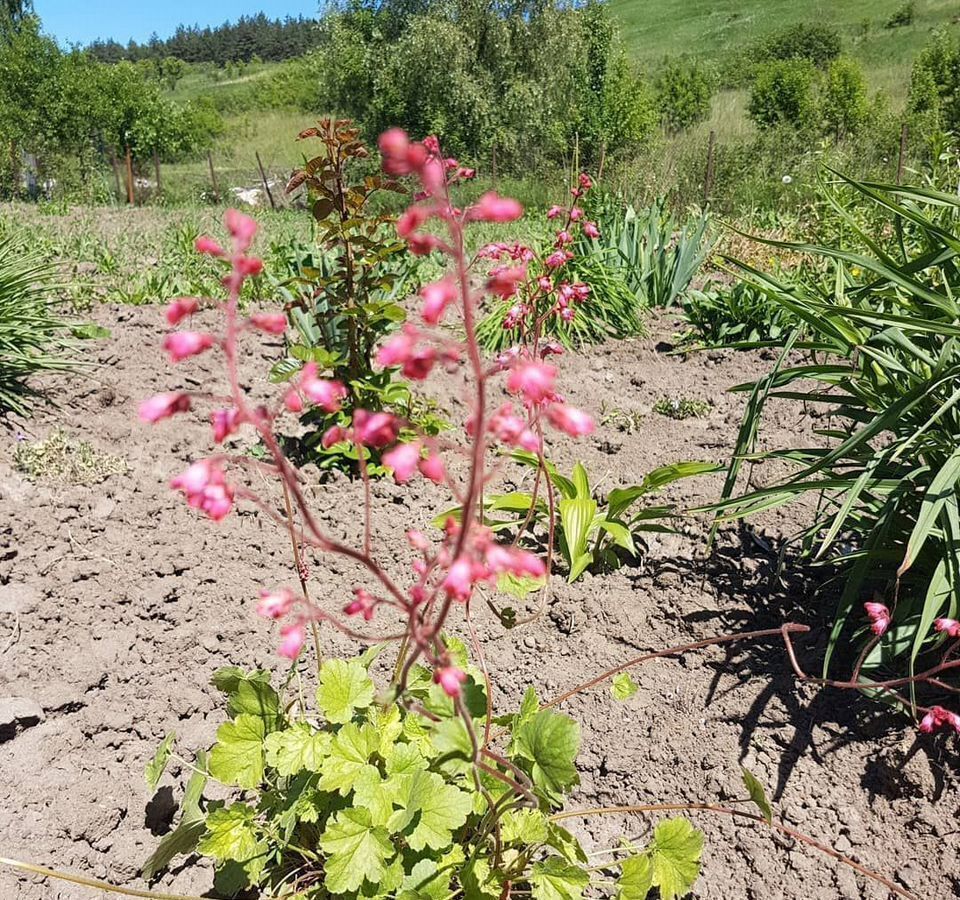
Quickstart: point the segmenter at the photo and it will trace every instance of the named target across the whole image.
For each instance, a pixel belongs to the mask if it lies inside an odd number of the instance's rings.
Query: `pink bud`
[[[369,592],[362,588],[355,588],[354,593],[355,599],[349,603],[345,605],[343,610],[346,615],[350,616],[362,614],[365,620],[369,621],[373,619],[376,610],[377,600]]]
[[[937,632],[945,633],[952,638],[960,638],[960,621],[950,618],[937,618],[934,623],[934,627]]]
[[[507,381],[507,389],[512,393],[522,393],[525,399],[533,404],[541,402],[553,393],[557,371],[554,366],[542,362],[526,361],[518,364],[510,371]]]
[[[281,641],[278,652],[281,656],[293,660],[297,658],[302,650],[306,639],[305,625],[301,622],[297,622],[282,627],[280,631]]]
[[[578,437],[588,435],[594,431],[595,425],[593,419],[585,412],[563,404],[552,404],[547,411],[547,417],[554,427],[573,437]]]
[[[383,462],[392,469],[395,481],[401,484],[410,480],[416,470],[420,458],[421,446],[419,442],[412,442],[397,445],[383,455]]]
[[[426,191],[431,195],[435,195],[442,191],[446,183],[446,174],[444,165],[438,158],[430,157],[423,165],[420,170],[420,175],[421,181]]]
[[[579,177],[579,184],[581,188],[585,191],[590,190],[593,186],[592,180],[589,175],[585,173],[581,173]]]
[[[544,264],[550,268],[558,268],[562,266],[572,258],[572,254],[567,251],[557,249],[544,260]]]
[[[424,300],[422,311],[423,320],[430,325],[437,325],[444,316],[447,306],[457,299],[457,289],[452,279],[446,277],[445,279],[425,285],[420,292]]]
[[[888,629],[892,620],[891,612],[884,604],[877,602],[868,602],[864,604],[867,615],[871,622],[871,631],[878,637],[883,635]]]
[[[152,424],[181,412],[189,411],[191,403],[189,395],[182,392],[170,392],[156,395],[142,402],[139,407],[139,417],[143,422]]]
[[[227,482],[220,462],[208,460],[198,460],[182,473],[171,480],[170,486],[183,492],[191,508],[198,509],[215,521],[220,521],[231,511],[233,503],[233,490]]]
[[[468,212],[468,219],[498,223],[506,223],[514,221],[523,215],[523,207],[516,199],[502,197],[494,192],[486,192]]]
[[[349,440],[349,434],[344,428],[335,425],[328,429],[322,437],[321,444],[324,449],[329,449],[336,444]]]
[[[401,128],[392,128],[382,133],[379,138],[378,143],[381,154],[388,157],[405,157],[410,143],[408,136]]]
[[[167,322],[172,326],[176,326],[184,318],[196,312],[199,306],[199,302],[196,298],[188,297],[174,299],[167,308],[166,313]]]
[[[448,666],[436,669],[434,673],[434,679],[435,683],[439,684],[447,695],[453,698],[458,697],[461,693],[461,686],[467,679],[467,675],[457,667]]]
[[[555,205],[549,208],[549,210],[547,213],[547,218],[551,220],[558,218],[566,212],[565,208]]]
[[[260,275],[263,270],[263,264],[262,260],[256,257],[249,257],[245,256],[236,259],[234,264],[237,273],[244,277],[251,277]]]
[[[215,443],[221,443],[239,427],[239,413],[237,409],[233,408],[219,409],[211,411],[211,422],[213,430]]]
[[[583,223],[582,228],[583,233],[589,238],[596,239],[600,237],[600,231],[595,223],[588,221]]]
[[[375,448],[382,448],[396,441],[399,431],[399,421],[393,415],[383,412],[372,413],[362,409],[357,409],[354,413],[353,419],[354,433],[357,442],[363,445]]]
[[[441,457],[435,453],[427,456],[419,461],[419,468],[422,475],[437,484],[442,484],[445,480],[446,475],[444,466]]]
[[[464,557],[460,557],[452,563],[442,584],[447,596],[465,603],[470,597],[472,591],[473,577],[473,566],[470,560]]]
[[[167,335],[163,343],[163,348],[167,351],[172,362],[178,362],[189,357],[204,352],[216,343],[214,337],[210,334],[188,331],[182,332],[175,332]]]
[[[500,266],[490,270],[486,288],[492,293],[505,298],[513,296],[517,291],[519,285],[526,277],[526,266],[522,265],[514,267]]]
[[[303,368],[299,381],[299,389],[308,400],[330,413],[337,412],[340,408],[341,401],[347,394],[347,389],[340,381],[317,378],[317,363],[310,362]]]
[[[437,351],[432,347],[421,347],[413,352],[405,361],[401,370],[404,376],[413,380],[423,380],[427,378],[437,359]]]
[[[406,534],[408,540],[413,548],[422,552],[426,552],[430,547],[430,543],[426,537],[422,532],[415,530],[409,530]]]
[[[220,257],[224,256],[225,252],[219,244],[211,238],[207,236],[201,236],[196,239],[195,248],[199,253]]]
[[[411,206],[397,219],[396,228],[398,235],[402,238],[407,239],[411,238],[414,234],[428,219],[430,215],[429,208],[422,206]]]
[[[267,333],[278,335],[283,334],[287,328],[287,316],[283,313],[257,313],[250,316],[250,322],[256,328]]]
[[[556,233],[556,246],[561,247],[570,244],[573,240],[573,236],[567,230],[562,230]]]
[[[546,567],[543,561],[533,553],[498,544],[490,544],[485,551],[485,560],[491,571],[496,573],[507,572],[519,577],[531,577],[538,578],[546,575]]]
[[[277,619],[287,614],[295,603],[295,596],[287,587],[275,591],[261,590],[256,610],[257,614],[266,618]]]
[[[305,407],[302,399],[296,387],[291,387],[284,396],[284,405],[289,412],[298,413],[303,411]]]
[[[257,224],[254,220],[235,209],[228,209],[224,216],[224,223],[234,240],[234,244],[237,251],[242,252],[248,249],[257,231]]]

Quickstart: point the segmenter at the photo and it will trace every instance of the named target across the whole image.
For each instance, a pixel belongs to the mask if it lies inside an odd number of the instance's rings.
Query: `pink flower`
[[[381,154],[388,157],[405,157],[410,144],[407,134],[401,128],[392,128],[382,133],[379,138],[378,143]]]
[[[411,206],[401,214],[396,223],[396,228],[398,235],[402,238],[407,239],[411,238],[418,229],[427,221],[430,216],[430,212],[427,207],[419,206]]]
[[[347,389],[342,383],[336,380],[323,379],[316,376],[316,364],[309,363],[304,368],[300,382],[300,389],[306,398],[329,413],[337,412],[340,408],[340,403],[347,394]]]
[[[547,410],[547,416],[552,425],[561,431],[573,437],[579,437],[591,434],[595,428],[594,421],[589,415],[582,411],[564,404],[553,404]]]
[[[553,394],[557,371],[554,366],[542,362],[530,361],[520,363],[512,368],[507,380],[507,389],[512,393],[522,393],[525,399],[533,404],[541,402]]]
[[[153,424],[161,420],[172,416],[177,413],[189,411],[191,405],[190,396],[182,392],[169,392],[156,395],[142,402],[139,407],[139,417],[143,422]]]
[[[573,242],[573,236],[567,230],[562,230],[556,233],[556,247],[562,247]]]
[[[363,588],[356,588],[354,591],[354,600],[344,606],[343,610],[346,615],[351,616],[362,614],[364,619],[368,621],[372,620],[376,611],[377,599]]]
[[[211,411],[211,421],[215,443],[221,443],[239,427],[239,413],[237,409],[233,408],[219,409]]]
[[[438,485],[444,482],[446,475],[442,459],[439,454],[431,453],[419,461],[418,466],[422,475]]]
[[[533,553],[515,548],[497,544],[490,544],[485,551],[485,561],[490,570],[495,573],[508,572],[518,577],[531,577],[538,578],[546,575],[546,567],[543,561]]]
[[[384,367],[390,367],[402,365],[408,359],[412,352],[418,336],[417,330],[408,324],[404,329],[387,340],[380,348],[377,354],[377,363]]]
[[[172,326],[176,326],[184,318],[196,312],[199,306],[197,298],[183,297],[172,301],[167,308],[166,313],[167,322]]]
[[[259,599],[256,609],[257,614],[266,618],[277,619],[287,614],[295,602],[295,595],[287,588],[282,588],[276,591],[260,590]]]
[[[924,733],[931,733],[944,726],[952,727],[960,735],[960,715],[951,712],[940,706],[933,706],[923,718],[919,726],[919,730]]]
[[[523,215],[523,207],[519,202],[511,198],[502,197],[494,192],[487,192],[481,196],[477,202],[468,212],[467,219],[498,223],[506,223],[514,221]]]
[[[517,267],[498,266],[490,271],[487,283],[487,289],[491,292],[504,298],[512,297],[516,292],[519,285],[526,277],[526,265],[516,266]]]
[[[298,413],[303,411],[305,407],[303,400],[299,393],[298,389],[294,386],[289,389],[284,396],[284,405],[289,412]]]
[[[350,436],[348,432],[340,426],[336,425],[328,429],[322,437],[321,444],[324,449],[329,449],[336,444],[349,440]]]
[[[934,623],[934,627],[936,631],[945,633],[952,638],[960,638],[960,621],[949,618],[937,618]]]
[[[250,322],[256,328],[267,333],[279,335],[284,333],[287,328],[287,316],[283,313],[257,313],[250,316]]]
[[[408,541],[413,548],[422,552],[426,552],[430,547],[430,543],[426,537],[422,532],[415,530],[409,530],[406,534]]]
[[[357,409],[353,416],[353,425],[355,438],[359,444],[375,448],[382,448],[396,441],[399,431],[399,422],[394,415],[383,412],[372,413],[362,409]]]
[[[888,629],[892,620],[891,612],[884,604],[877,602],[868,602],[863,605],[867,614],[871,622],[871,631],[878,637],[883,635]]]
[[[306,639],[305,625],[301,622],[296,622],[282,627],[280,631],[281,641],[278,652],[281,656],[293,660],[297,658],[302,650]]]
[[[171,362],[178,362],[189,357],[203,352],[210,348],[215,342],[215,338],[211,334],[188,331],[169,333],[164,340],[163,348],[168,352]]]
[[[547,214],[547,218],[550,220],[556,219],[565,213],[566,211],[562,206],[554,205],[548,210]]]
[[[420,292],[424,302],[421,313],[424,321],[430,325],[437,325],[442,319],[449,304],[457,299],[457,288],[452,279],[447,278],[425,285]]]
[[[237,252],[243,252],[247,250],[252,242],[258,227],[254,220],[235,209],[228,209],[224,216],[224,223],[234,240],[234,245]]]
[[[421,347],[413,352],[404,363],[401,370],[404,376],[413,380],[422,380],[426,379],[437,360],[437,351],[432,347]]]
[[[220,521],[231,511],[233,503],[233,491],[227,482],[220,462],[208,460],[198,460],[182,473],[171,480],[170,487],[182,491],[186,496],[188,505],[203,512],[214,521]]]
[[[600,237],[600,231],[595,223],[588,221],[583,223],[582,230],[585,235],[590,238],[595,239]]]
[[[392,469],[395,481],[402,484],[410,480],[416,470],[420,460],[421,446],[419,442],[410,442],[397,445],[383,455],[383,462]]]
[[[435,683],[439,684],[447,695],[453,698],[458,697],[461,692],[461,686],[467,679],[467,675],[457,667],[449,666],[436,669],[434,673],[434,679]]]
[[[211,238],[207,236],[201,236],[196,239],[195,248],[199,253],[220,257],[224,256],[225,252],[219,244]]]
[[[575,206],[569,210],[570,219],[575,222],[579,220],[583,214],[583,210],[580,208]]]
[[[470,560],[464,557],[460,557],[452,563],[442,584],[447,596],[464,603],[470,598],[474,577],[474,567]]]
[[[256,257],[241,257],[235,260],[235,267],[238,274],[243,277],[259,276],[263,270],[263,264],[262,260]]]
[[[515,414],[510,404],[505,404],[491,417],[488,428],[499,440],[510,446],[518,446],[531,452],[538,452],[540,448],[540,442],[538,436],[529,428],[524,420]]]
[[[544,260],[545,265],[550,268],[558,268],[562,266],[571,259],[573,258],[572,254],[568,251],[557,249]]]
[[[581,173],[579,177],[579,184],[581,188],[585,191],[590,190],[593,186],[592,180],[589,175],[585,173]]]

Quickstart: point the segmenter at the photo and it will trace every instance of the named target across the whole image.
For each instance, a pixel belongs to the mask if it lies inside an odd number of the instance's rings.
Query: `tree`
[[[766,127],[789,125],[802,131],[817,124],[818,112],[815,94],[817,71],[811,62],[803,58],[765,63],[758,68],[753,85],[748,105],[748,113],[756,124]]]
[[[869,108],[866,81],[860,63],[848,57],[840,57],[831,63],[827,73],[823,94],[822,107],[822,114],[825,126],[835,135],[837,141],[858,130],[867,119]]]
[[[655,84],[657,104],[659,108],[662,123],[672,131],[679,131],[705,120],[710,112],[713,89],[712,79],[706,69],[697,63],[675,59],[667,62],[659,73]]]

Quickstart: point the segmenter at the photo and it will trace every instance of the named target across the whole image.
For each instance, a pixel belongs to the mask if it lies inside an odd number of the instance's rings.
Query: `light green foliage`
[[[760,43],[755,52],[755,57],[760,61],[781,60],[779,61],[804,60],[823,70],[840,55],[842,47],[842,38],[837,29],[829,25],[813,23],[799,23],[787,27],[771,35]]]
[[[938,31],[918,55],[913,66],[910,83],[909,104],[912,113],[929,116],[935,126],[945,130],[954,130],[960,127],[960,40],[946,31]]]
[[[297,714],[296,705],[273,690],[265,673],[226,668],[213,676],[234,718],[220,727],[209,760],[209,776],[245,791],[238,801],[203,800],[208,758],[199,754],[177,828],[163,840],[144,868],[145,877],[153,878],[178,855],[195,851],[214,860],[218,890],[229,897],[247,889],[262,896],[280,895],[315,900],[332,895],[353,900],[396,897],[400,900],[442,900],[462,890],[468,897],[497,899],[506,881],[529,883],[537,900],[579,900],[592,880],[585,853],[575,838],[548,818],[579,780],[575,764],[580,730],[570,718],[552,710],[539,710],[535,692],[529,690],[518,713],[498,719],[511,732],[504,751],[514,769],[486,760],[502,777],[474,768],[473,745],[449,701],[430,700],[430,718],[405,706],[373,704],[373,687],[362,660],[330,659],[322,666],[319,710]],[[662,892],[690,876],[691,837],[666,835],[661,824],[647,853]],[[410,696],[425,704],[432,689],[429,673],[416,668],[411,674]],[[508,801],[519,772],[533,790],[519,805]],[[267,700],[268,719],[248,711],[252,697],[279,699],[276,708]],[[479,686],[474,731],[482,733],[486,700]],[[448,641],[450,656],[471,671],[460,642]],[[490,802],[498,803],[501,826],[496,840],[490,827]],[[640,900],[647,895],[626,877],[630,900]],[[152,787],[163,772],[157,761],[147,768]],[[164,740],[157,759],[170,755],[173,736]],[[461,761],[451,766],[451,755],[460,754]],[[626,862],[624,876],[636,863]]]
[[[680,420],[691,418],[703,418],[711,411],[711,404],[706,401],[684,396],[677,397],[662,397],[657,400],[653,407],[654,412],[671,419]]]
[[[861,128],[867,120],[869,109],[866,82],[861,66],[854,60],[848,57],[840,57],[831,62],[826,75],[821,104],[824,124],[835,136],[839,140]]]
[[[689,328],[679,337],[682,343],[705,347],[743,346],[747,348],[765,342],[778,340],[799,324],[799,320],[775,300],[769,297],[763,288],[748,281],[740,280],[731,286],[708,286],[699,291],[688,291],[682,302],[683,317]]]
[[[110,476],[127,473],[127,459],[97,449],[88,442],[69,437],[63,430],[58,428],[45,439],[18,443],[14,452],[14,463],[17,469],[33,480],[64,484],[76,484],[91,485],[100,483]]]
[[[670,532],[661,521],[673,515],[673,506],[648,506],[636,510],[637,502],[677,480],[722,469],[713,463],[681,462],[661,467],[650,472],[639,485],[613,489],[605,497],[593,498],[586,469],[578,461],[569,477],[560,474],[552,463],[544,461],[545,470],[556,492],[558,517],[555,523],[557,544],[568,569],[567,582],[573,582],[589,568],[602,569],[616,568],[626,559],[638,556],[637,540],[643,532]],[[486,497],[484,503],[484,523],[496,533],[516,530],[525,520],[533,504],[530,528],[546,524],[548,508],[542,489],[535,503],[532,493],[519,491]],[[541,464],[536,456],[523,450],[510,454],[514,460],[528,467],[537,468]],[[458,518],[461,511],[458,507],[442,513],[433,520],[434,526],[442,528],[449,517]]]
[[[640,688],[628,672],[621,672],[612,679],[611,684],[611,693],[615,700],[625,701],[637,693]]]
[[[655,827],[653,840],[647,852],[651,861],[653,885],[659,889],[661,900],[675,900],[686,895],[690,890],[699,874],[703,837],[686,819],[678,818],[663,821]]]
[[[748,769],[742,768],[742,778],[751,800],[756,806],[767,823],[770,824],[772,820],[772,809],[762,784]]]
[[[943,640],[932,628],[936,616],[955,617],[960,606],[960,573],[957,566],[960,526],[956,435],[960,431],[958,383],[957,307],[960,203],[955,195],[922,188],[868,185],[841,179],[840,187],[824,190],[839,220],[836,240],[828,245],[774,244],[818,257],[830,264],[820,284],[790,284],[746,266],[747,275],[802,323],[805,344],[817,347],[816,356],[787,367],[785,354],[798,343],[793,333],[779,339],[780,357],[768,376],[735,388],[750,395],[719,511],[723,518],[736,518],[775,508],[805,496],[818,498],[817,515],[798,537],[804,555],[836,572],[841,589],[824,666],[829,669],[835,649],[842,644],[860,645],[869,638],[861,608],[865,598],[896,596],[892,626],[865,658],[862,674],[919,671],[927,654],[934,658]],[[787,460],[797,468],[762,489],[735,496],[745,460],[755,451],[768,398],[831,409],[832,420],[817,446],[802,444],[759,454],[750,458]]]
[[[657,101],[662,123],[672,130],[679,131],[703,121],[709,116],[714,87],[712,76],[705,67],[696,62],[682,59],[674,59],[665,64],[658,74],[655,85]]]
[[[748,107],[749,116],[758,126],[766,128],[785,125],[801,130],[818,127],[819,113],[817,99],[818,72],[813,63],[804,58],[792,59],[772,61],[759,66],[752,86]]]

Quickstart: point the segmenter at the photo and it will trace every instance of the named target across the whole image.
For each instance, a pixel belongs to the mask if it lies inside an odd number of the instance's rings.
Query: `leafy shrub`
[[[748,103],[748,112],[752,120],[759,126],[767,128],[786,125],[802,130],[815,126],[818,122],[818,109],[816,93],[817,69],[808,59],[797,58],[766,63],[758,67]]]
[[[775,33],[759,44],[754,53],[755,58],[759,61],[787,61],[804,60],[821,69],[825,69],[830,62],[838,57],[842,50],[842,40],[839,32],[831,26],[808,23],[798,23]]]
[[[915,114],[926,114],[933,119],[933,125],[947,131],[960,128],[960,40],[943,31],[936,33],[929,44],[923,48],[916,58],[912,69],[909,96],[909,108]]]
[[[891,15],[885,24],[886,28],[891,29],[908,26],[913,24],[915,12],[915,4],[914,0],[905,0]]]
[[[711,75],[701,64],[678,59],[669,61],[660,71],[655,82],[656,96],[662,124],[674,131],[679,131],[706,120],[710,112],[714,87]]]
[[[808,346],[818,354],[809,362],[784,368],[781,361],[767,377],[736,389],[751,393],[720,509],[725,517],[747,516],[813,494],[820,498],[814,520],[799,536],[805,554],[835,570],[841,591],[824,667],[826,671],[841,641],[863,645],[862,684],[876,682],[881,671],[919,672],[925,657],[943,646],[943,635],[931,629],[937,616],[955,617],[960,604],[957,433],[956,385],[960,370],[956,337],[960,203],[955,195],[924,189],[845,182],[849,187],[832,200],[846,223],[844,243],[827,246],[773,242],[774,246],[815,254],[833,262],[841,274],[820,288],[785,283],[750,268],[749,277],[803,326],[803,342],[793,333],[781,337],[782,348]],[[800,446],[757,454],[752,459],[788,459],[799,469],[760,490],[732,497],[743,462],[754,450],[767,399],[779,397],[829,411],[833,422],[823,434],[829,446]],[[874,600],[892,606],[889,627],[880,627],[869,644],[853,613],[861,603]],[[886,217],[887,226],[867,233],[861,223]],[[853,267],[863,271],[853,285],[846,278]]]
[[[27,381],[31,377],[45,372],[68,371],[74,364],[66,354],[70,347],[67,324],[56,316],[51,288],[55,268],[37,253],[25,250],[11,238],[0,238],[0,413],[13,412],[23,415],[28,414],[35,391]]]
[[[762,288],[748,281],[739,281],[729,287],[709,287],[701,291],[688,291],[682,305],[683,316],[688,329],[680,338],[682,343],[711,348],[778,341],[798,324],[798,319],[775,300],[770,298]]]
[[[821,102],[821,113],[824,126],[833,133],[838,141],[860,129],[866,123],[869,113],[866,80],[859,62],[847,57],[839,57],[830,64],[825,80]]]
[[[514,884],[527,884],[534,898],[579,897],[593,879],[586,855],[577,839],[549,817],[579,780],[575,764],[580,740],[579,727],[571,718],[540,706],[535,690],[529,689],[518,712],[497,718],[507,735],[506,752],[479,769],[473,764],[472,736],[452,701],[422,665],[412,668],[406,691],[415,706],[375,703],[375,686],[367,671],[377,649],[357,659],[329,659],[320,667],[315,714],[271,686],[268,672],[222,668],[212,677],[233,717],[219,728],[211,751],[198,753],[176,828],[164,838],[144,866],[144,876],[151,879],[177,856],[197,852],[214,861],[216,891],[231,896],[253,886],[264,896],[443,898],[459,892],[494,899]],[[685,819],[660,822],[645,850],[632,849],[611,866],[620,889],[642,899],[656,886],[662,898],[686,895],[698,874],[703,838]],[[463,644],[448,641],[447,650],[469,677],[462,691],[477,733],[483,730],[487,704],[483,672],[468,665]],[[175,735],[170,734],[146,769],[149,786],[155,790],[173,750]],[[242,791],[245,799],[231,802],[203,798],[209,781]],[[510,784],[526,783],[524,803],[514,803]]]

